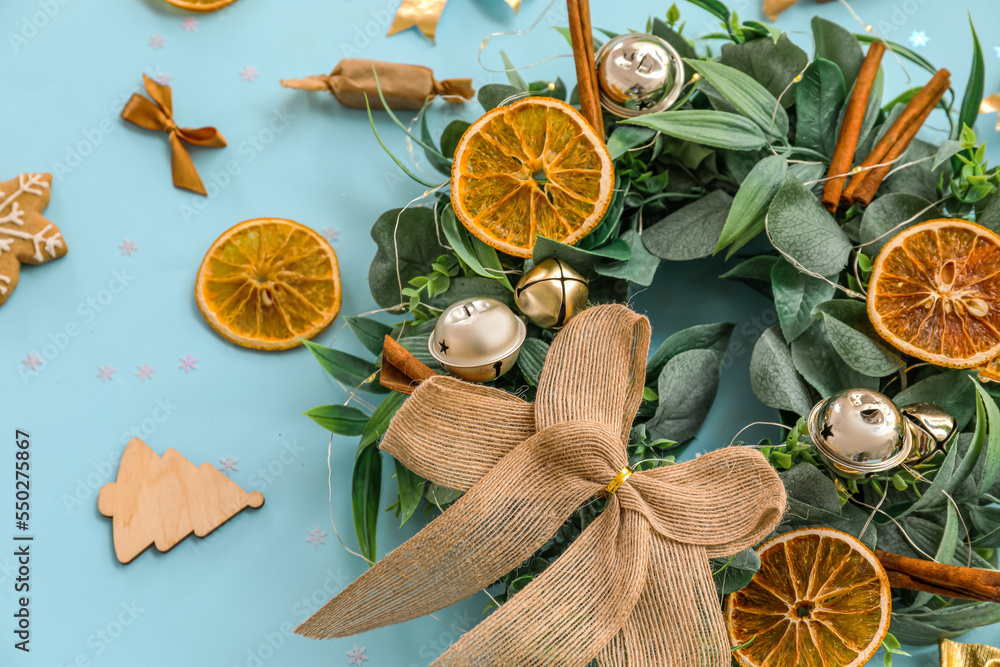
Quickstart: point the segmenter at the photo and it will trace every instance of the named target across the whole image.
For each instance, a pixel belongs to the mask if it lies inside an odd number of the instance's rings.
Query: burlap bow
[[[571,513],[616,480],[625,482],[608,498],[606,510],[544,572],[450,648],[434,666],[581,667],[596,657],[602,667],[729,666],[731,652],[707,559],[733,554],[757,543],[774,529],[785,509],[785,490],[776,473],[758,451],[737,447],[720,449],[688,462],[627,475],[627,440],[641,400],[650,333],[649,321],[621,305],[595,306],[572,320],[556,338],[547,356],[534,405],[498,390],[439,376],[423,381],[390,424],[382,447],[417,473],[443,486],[466,491],[463,497],[419,533],[374,566],[295,631],[312,638],[345,636],[429,614],[481,590],[527,559],[553,535]]]
[[[122,118],[146,129],[167,132],[172,149],[172,172],[174,185],[203,195],[207,193],[187,150],[182,142],[203,147],[219,148],[227,145],[222,135],[213,127],[204,127],[195,129],[179,128],[173,120],[172,103],[172,96],[170,87],[161,84],[143,74],[146,90],[151,100],[134,92],[121,113]]]

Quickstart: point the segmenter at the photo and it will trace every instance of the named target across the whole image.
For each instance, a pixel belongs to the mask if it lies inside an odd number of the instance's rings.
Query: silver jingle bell
[[[526,325],[506,305],[495,299],[484,297],[463,299],[453,304],[442,313],[428,342],[429,352],[450,373],[467,381],[482,382],[498,378],[512,368],[518,357],[520,348],[526,336]]]
[[[859,479],[891,470],[905,463],[916,464],[942,450],[954,431],[955,420],[938,407],[927,404],[914,404],[900,410],[885,394],[865,389],[850,389],[831,396],[817,403],[811,411],[807,421],[811,439],[822,459],[842,478]]]
[[[666,110],[679,98],[684,84],[683,75],[683,62],[677,51],[666,41],[656,36],[642,33],[631,33],[616,37],[605,43],[597,52],[596,59],[601,104],[608,111],[622,117],[634,117],[642,114]]]

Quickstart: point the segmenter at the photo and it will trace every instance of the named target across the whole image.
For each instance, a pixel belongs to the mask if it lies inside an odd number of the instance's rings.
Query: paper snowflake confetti
[[[908,39],[913,47],[916,48],[922,47],[927,45],[929,39],[924,31],[913,31]]]
[[[180,358],[181,365],[178,367],[181,369],[187,374],[193,370],[197,370],[197,365],[198,359],[193,357],[193,356],[189,354],[185,357]]]
[[[140,378],[141,383],[147,379],[152,380],[152,373],[155,372],[155,368],[149,367],[151,366],[148,364],[137,366],[138,371],[135,375]]]
[[[159,34],[156,34],[151,36],[148,42],[148,45],[155,50],[163,48],[165,43],[165,39]]]
[[[320,232],[323,237],[330,243],[333,244],[339,240],[339,231],[334,229],[333,227],[327,227]]]
[[[359,648],[354,644],[353,650],[346,652],[349,659],[348,664],[351,665],[361,665],[363,661],[367,661],[369,659],[366,654],[366,647]]]
[[[95,376],[101,379],[102,384],[107,381],[112,381],[114,378],[114,374],[116,370],[110,367],[110,363],[101,368],[99,365],[99,373]]]
[[[319,544],[325,544],[325,540],[324,538],[327,534],[326,532],[321,530],[319,525],[315,530],[307,530],[308,538],[305,540],[313,544],[314,548],[319,546]]]
[[[29,353],[26,358],[22,360],[25,370],[37,371],[38,367],[42,362],[41,358],[37,355]]]
[[[253,82],[255,78],[259,76],[256,67],[250,66],[246,66],[240,73],[243,81]]]
[[[132,256],[138,249],[136,245],[134,240],[130,240],[125,238],[122,244],[118,245],[122,255]]]
[[[182,26],[185,32],[195,32],[199,23],[194,17],[188,17],[182,20]]]
[[[159,72],[154,76],[157,82],[163,85],[168,85],[172,82],[173,78],[169,73],[165,72]]]
[[[0,183],[0,307],[9,297],[19,281],[21,263],[42,264],[66,255],[67,249],[59,229],[40,214],[48,204],[50,194],[51,174],[20,174],[17,179]]]
[[[227,455],[226,459],[220,459],[220,463],[219,470],[228,476],[232,472],[238,471],[238,459],[235,459]]]

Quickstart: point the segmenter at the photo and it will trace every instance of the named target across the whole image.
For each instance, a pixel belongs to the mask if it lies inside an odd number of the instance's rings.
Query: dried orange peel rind
[[[611,201],[614,188],[614,167],[605,143],[578,111],[564,102],[551,98],[531,97],[488,112],[467,129],[456,148],[452,170],[451,199],[457,217],[470,232],[485,243],[505,253],[519,257],[531,257],[537,234],[573,246],[601,221]]]
[[[315,231],[294,221],[274,218],[262,218],[242,222],[222,234],[209,249],[199,269],[195,291],[198,306],[209,325],[229,341],[248,348],[264,350],[284,350],[300,345],[300,338],[310,339],[331,324],[340,310],[341,288],[337,258],[331,245]]]
[[[732,654],[742,667],[859,667],[865,664],[879,648],[888,630],[891,616],[891,590],[886,572],[874,554],[853,536],[828,528],[808,528],[790,532],[768,541],[757,550],[763,565],[745,588],[730,595],[726,604],[726,624],[734,646],[747,645]]]
[[[939,366],[955,368],[975,368],[983,366],[1000,355],[1000,236],[983,226],[961,219],[935,219],[909,227],[892,238],[882,249],[875,261],[868,291],[868,313],[877,333],[902,352]]]

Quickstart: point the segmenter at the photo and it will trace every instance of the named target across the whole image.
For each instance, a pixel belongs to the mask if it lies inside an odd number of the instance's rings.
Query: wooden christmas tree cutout
[[[129,563],[153,543],[160,552],[168,551],[191,533],[203,538],[247,507],[258,508],[264,504],[264,496],[258,491],[247,493],[220,471],[207,462],[197,467],[174,449],[167,449],[161,457],[140,439],[134,437],[128,444],[122,457],[117,480],[104,485],[99,493],[98,508],[103,515],[113,519],[113,536],[116,555],[123,564]]]

